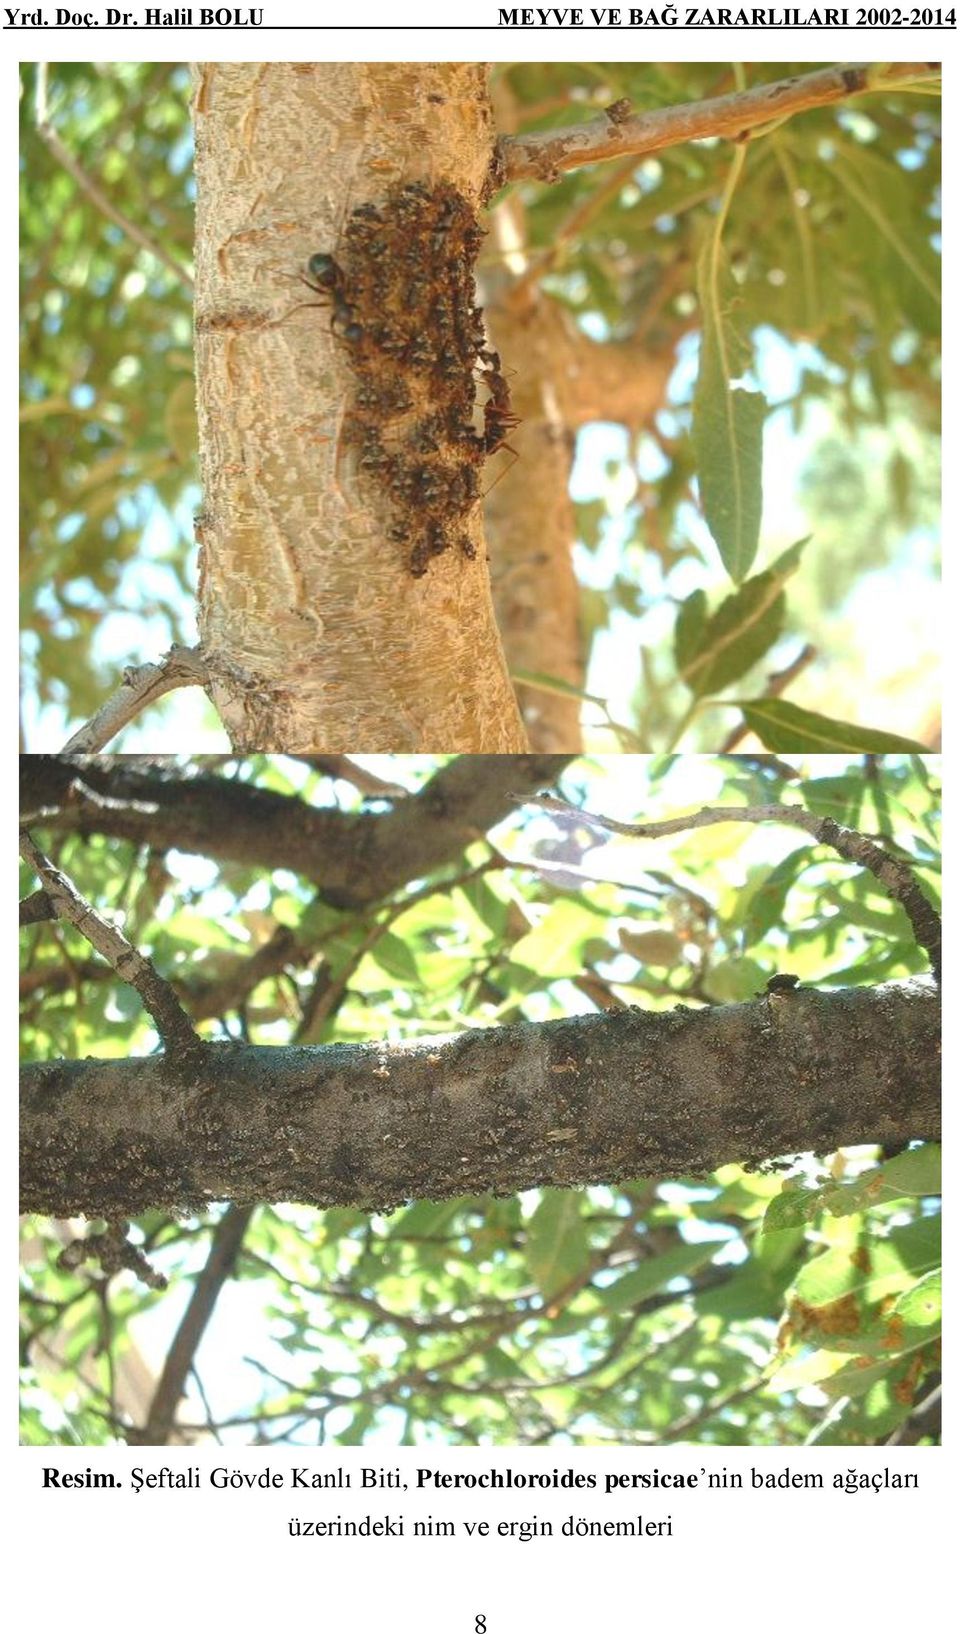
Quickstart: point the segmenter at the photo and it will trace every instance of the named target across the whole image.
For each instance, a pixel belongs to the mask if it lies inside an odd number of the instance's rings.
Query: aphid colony
[[[381,205],[361,204],[349,216],[338,258],[321,251],[310,257],[305,282],[330,302],[332,332],[348,350],[356,385],[344,426],[344,441],[356,448],[358,469],[381,484],[391,501],[390,537],[403,548],[413,577],[425,575],[431,560],[454,546],[470,559],[477,553],[464,523],[480,496],[480,468],[487,457],[503,447],[517,421],[497,353],[487,348],[472,271],[483,235],[465,198],[448,183],[432,188],[414,183],[392,188]],[[487,391],[481,432],[474,424],[475,370]]]

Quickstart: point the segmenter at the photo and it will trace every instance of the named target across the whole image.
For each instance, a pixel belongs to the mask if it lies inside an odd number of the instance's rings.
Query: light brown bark
[[[201,546],[200,627],[212,698],[237,750],[519,752],[526,744],[493,616],[478,505],[464,526],[468,547],[448,549],[415,577],[403,548],[390,537],[391,508],[381,484],[358,469],[357,452],[345,431],[355,379],[348,348],[331,328],[331,304],[298,281],[312,253],[338,253],[346,222],[356,206],[381,203],[398,184],[455,185],[473,210],[479,207],[489,167],[492,133],[483,69],[475,64],[387,64],[224,63],[202,65],[197,72],[197,369],[204,504],[197,528]]]
[[[499,297],[486,309],[492,337],[502,357],[512,366],[510,381],[513,403],[521,423],[510,439],[517,457],[511,466],[506,453],[487,498],[485,511],[496,613],[511,675],[535,671],[582,691],[586,678],[580,619],[580,590],[572,562],[578,524],[569,486],[578,430],[591,421],[612,420],[638,432],[660,407],[675,360],[673,340],[654,348],[644,339],[598,345],[578,330],[559,304],[522,280],[515,298],[503,280],[493,281]],[[517,685],[521,710],[531,745],[541,751],[577,750],[581,745],[581,700],[521,685]]]
[[[739,141],[768,124],[817,107],[834,104],[910,81],[934,79],[940,74],[940,62],[914,63],[904,62],[879,65],[861,63],[826,65],[808,73],[765,83],[723,96],[640,113],[616,105],[602,118],[564,129],[507,136],[498,143],[497,181],[501,184],[530,176],[549,182],[566,170],[624,155],[642,156],[697,139],[722,136]]]

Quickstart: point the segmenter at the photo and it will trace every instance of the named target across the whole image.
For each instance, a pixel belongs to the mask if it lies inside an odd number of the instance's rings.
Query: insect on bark
[[[344,288],[344,276],[342,270],[334,258],[326,252],[315,252],[307,262],[307,276],[299,274],[299,280],[310,290],[325,297],[326,301],[319,303],[301,303],[306,306],[331,304],[332,308],[331,331],[353,346],[363,339],[364,330],[356,321],[353,308],[346,299]]]
[[[484,367],[482,378],[489,394],[483,409],[484,429],[479,441],[485,456],[489,457],[503,449],[513,456],[511,463],[502,470],[483,497],[489,494],[520,456],[517,450],[506,439],[522,421],[513,411],[509,386],[503,374],[499,353],[485,348],[480,354]]]

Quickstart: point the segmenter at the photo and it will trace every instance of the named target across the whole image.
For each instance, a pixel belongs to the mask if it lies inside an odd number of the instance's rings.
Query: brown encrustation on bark
[[[412,1198],[441,1198],[481,1192],[509,1193],[542,1184],[569,1186],[708,1172],[729,1161],[756,1163],[790,1152],[939,1136],[939,1002],[933,983],[916,981],[835,992],[808,990],[736,1005],[653,1013],[632,1009],[544,1023],[522,1023],[409,1046],[333,1045],[314,1048],[210,1045],[186,1074],[174,1056],[33,1063],[21,1073],[21,1208],[54,1216],[135,1214],[152,1207],[192,1212],[224,1199],[244,1204],[285,1200],[386,1211]]]

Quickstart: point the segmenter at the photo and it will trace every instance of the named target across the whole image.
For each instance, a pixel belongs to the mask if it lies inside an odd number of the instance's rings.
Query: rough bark
[[[314,1049],[208,1045],[201,1064],[184,1072],[174,1058],[60,1061],[27,1065],[21,1073],[21,1177],[23,1210],[60,1216],[135,1213],[152,1207],[193,1211],[225,1198],[244,1204],[284,1200],[385,1210],[413,1198],[514,1191],[540,1184],[565,1186],[711,1171],[726,1161],[757,1161],[793,1152],[939,1135],[939,1007],[932,984],[914,982],[838,992],[803,991],[744,1004],[655,1014],[637,1010],[476,1031],[415,1046],[333,1045]]]
[[[464,507],[442,550],[437,536],[413,538],[429,494],[464,476],[449,447],[415,458],[448,357],[400,364],[375,352],[376,314],[362,314],[359,342],[351,340],[353,310],[338,287],[303,288],[306,265],[317,252],[342,258],[344,239],[358,209],[397,213],[400,198],[448,199],[454,187],[471,221],[481,204],[494,140],[482,68],[475,64],[219,63],[199,67],[196,94],[197,248],[196,331],[202,478],[200,628],[212,697],[236,750],[522,751],[527,745],[496,632],[477,502]],[[441,289],[455,274],[472,291],[472,266],[450,250],[450,234],[439,230],[406,247],[435,318]],[[398,397],[374,440],[358,395],[358,364],[375,362]],[[465,465],[479,458],[477,442],[458,424]],[[403,301],[385,296],[383,315],[403,326]],[[474,376],[471,361],[461,367],[463,394],[473,400]],[[383,449],[394,463],[392,492],[384,478]],[[412,298],[413,274],[404,266],[397,273]],[[389,276],[388,256],[370,274]],[[398,516],[397,493],[404,487],[406,512]]]
[[[270,869],[286,868],[317,882],[325,899],[340,907],[354,907],[381,899],[400,885],[457,858],[468,844],[514,810],[516,800],[555,782],[571,755],[462,756],[437,772],[419,793],[398,801],[390,811],[349,813],[309,805],[306,801],[219,776],[185,776],[180,769],[128,770],[122,757],[103,757],[79,764],[59,757],[30,757],[21,762],[21,817],[38,825],[82,833],[103,832],[162,850],[171,848]]]

